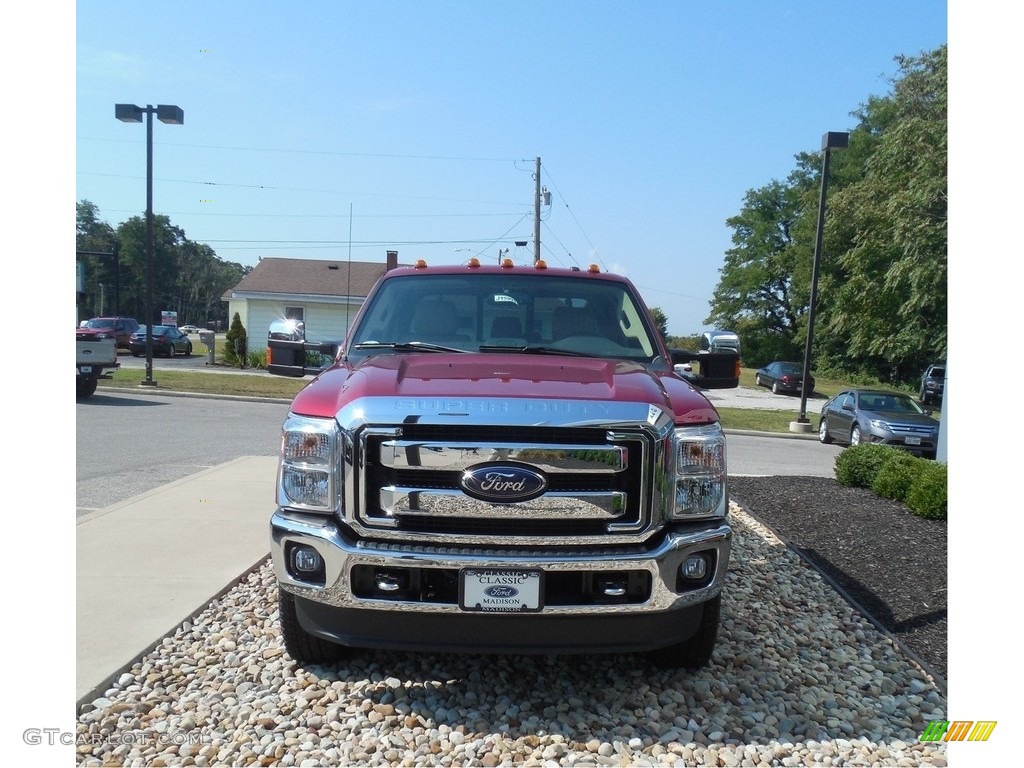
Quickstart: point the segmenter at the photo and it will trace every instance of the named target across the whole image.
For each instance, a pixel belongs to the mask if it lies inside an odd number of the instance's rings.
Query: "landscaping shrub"
[[[872,490],[881,497],[905,502],[913,483],[924,469],[931,464],[928,460],[900,451],[887,460],[879,470],[872,484]]]
[[[948,477],[946,464],[935,462],[927,462],[927,466],[922,469],[915,479],[907,496],[906,503],[913,513],[922,517],[938,519],[947,519],[947,483]]]
[[[249,367],[256,369],[266,369],[267,365],[267,360],[266,347],[258,350],[253,350],[248,353],[248,359]]]
[[[225,337],[224,357],[229,364],[244,367],[247,359],[247,334],[237,311],[233,317],[230,327]]]
[[[835,467],[837,481],[841,484],[847,486],[871,488],[878,473],[884,464],[894,456],[903,452],[895,447],[872,444],[862,444],[844,449],[836,458]]]

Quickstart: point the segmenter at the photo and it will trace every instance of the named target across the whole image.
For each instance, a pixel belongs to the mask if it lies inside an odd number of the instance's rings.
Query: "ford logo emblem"
[[[509,503],[525,501],[541,496],[547,489],[548,485],[547,479],[542,473],[526,464],[506,463],[488,463],[470,466],[464,471],[460,484],[465,494],[479,500],[496,503]]]
[[[512,598],[519,594],[519,590],[517,588],[509,586],[492,586],[484,589],[484,594],[490,597],[501,598]]]

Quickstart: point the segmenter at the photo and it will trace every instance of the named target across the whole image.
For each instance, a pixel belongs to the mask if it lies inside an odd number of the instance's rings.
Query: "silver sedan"
[[[863,443],[873,443],[897,446],[927,458],[935,458],[938,437],[939,423],[909,395],[884,390],[846,389],[822,405],[819,427],[819,439],[821,443],[844,442],[854,446]]]

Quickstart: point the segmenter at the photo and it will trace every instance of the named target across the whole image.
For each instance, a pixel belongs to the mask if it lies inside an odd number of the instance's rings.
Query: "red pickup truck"
[[[714,648],[730,547],[725,439],[716,410],[697,387],[738,386],[739,360],[735,353],[703,354],[667,349],[636,289],[626,278],[590,269],[548,269],[545,264],[482,266],[473,259],[466,265],[394,268],[379,280],[338,346],[305,342],[295,326],[274,324],[268,338],[269,371],[281,375],[317,375],[294,399],[284,425],[270,547],[279,586],[281,626],[287,652],[300,663],[336,660],[350,647],[489,653],[649,652],[661,664],[694,668],[707,664]],[[674,373],[673,365],[691,362],[701,369],[687,380]],[[317,372],[313,356],[336,351],[329,366]]]

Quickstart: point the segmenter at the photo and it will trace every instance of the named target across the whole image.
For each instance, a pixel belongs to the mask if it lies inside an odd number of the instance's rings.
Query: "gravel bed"
[[[917,742],[928,720],[946,718],[946,698],[926,672],[854,609],[767,528],[733,504],[732,519],[736,534],[716,655],[710,666],[696,673],[652,669],[641,656],[481,656],[360,652],[339,665],[299,667],[285,654],[278,631],[275,579],[268,561],[146,655],[78,715],[78,765],[439,766],[678,766],[947,765],[945,745]]]
[[[947,678],[947,525],[945,520],[930,520],[913,515],[903,503],[880,498],[869,489],[844,487],[833,479],[816,477],[730,477],[730,493],[743,509],[788,541],[832,578],[853,600],[942,679]]]

